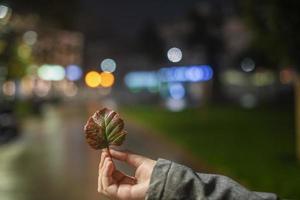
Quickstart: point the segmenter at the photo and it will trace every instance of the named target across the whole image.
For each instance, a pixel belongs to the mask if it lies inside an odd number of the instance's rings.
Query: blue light
[[[180,83],[173,83],[169,84],[169,91],[171,98],[178,100],[183,99],[185,95],[185,90],[184,86]]]
[[[208,80],[212,79],[213,75],[213,71],[211,67],[209,66],[203,66],[204,76],[204,80]]]
[[[159,78],[161,82],[198,82],[211,80],[213,76],[213,72],[211,67],[208,65],[196,65],[194,66],[183,66],[177,67],[161,68],[159,71]]]
[[[126,85],[131,89],[149,89],[155,91],[164,84],[172,83],[195,82],[202,82],[211,80],[213,77],[213,72],[212,68],[208,65],[195,65],[191,66],[184,66],[168,67],[162,68],[157,71],[138,71],[130,72],[126,75],[124,80]]]
[[[198,66],[193,66],[187,69],[185,74],[186,78],[186,80],[193,82],[197,82],[205,80],[204,79],[204,72],[203,68],[197,67]]]
[[[82,76],[82,70],[79,66],[75,65],[70,65],[66,67],[66,78],[71,81],[75,81],[79,80]]]
[[[175,81],[182,82],[186,81],[186,80],[185,74],[187,69],[186,67],[175,67],[174,70],[175,68],[174,73],[174,77]]]

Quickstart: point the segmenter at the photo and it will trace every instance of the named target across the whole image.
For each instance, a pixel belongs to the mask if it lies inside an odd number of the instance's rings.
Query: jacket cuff
[[[152,173],[150,183],[146,196],[146,200],[153,200],[162,199],[162,195],[163,195],[167,179],[171,166],[172,162],[168,160],[162,159],[158,159]]]

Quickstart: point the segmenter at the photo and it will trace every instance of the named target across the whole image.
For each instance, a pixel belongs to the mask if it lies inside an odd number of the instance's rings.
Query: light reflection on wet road
[[[85,199],[94,200],[105,199],[97,194],[97,169],[100,156],[99,151],[94,151],[86,144],[83,132],[83,127],[89,115],[88,110],[95,111],[98,107],[94,104],[86,106],[66,104],[62,106],[46,106],[43,111],[43,117],[38,117],[25,119],[23,125],[23,133],[21,137],[13,142],[0,146],[0,200],[40,200],[65,199],[80,200]],[[186,158],[182,152],[175,150],[148,134],[143,133],[143,129],[135,127],[131,122],[125,124],[129,134],[123,148],[154,158],[162,157],[185,163]],[[118,167],[130,173],[132,172],[127,166],[117,163]]]

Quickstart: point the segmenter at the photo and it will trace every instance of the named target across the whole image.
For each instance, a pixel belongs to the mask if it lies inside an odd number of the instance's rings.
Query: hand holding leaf
[[[109,154],[110,154],[109,150],[109,146],[111,145],[115,145],[120,146],[123,142],[127,133],[124,129],[124,122],[116,112],[107,108],[104,108],[100,110],[95,112],[88,120],[84,128],[85,133],[88,144],[93,148],[97,150],[107,148]]]

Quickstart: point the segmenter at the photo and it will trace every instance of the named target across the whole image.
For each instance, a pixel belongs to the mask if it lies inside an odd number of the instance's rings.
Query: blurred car
[[[14,113],[14,108],[12,104],[4,103],[0,103],[0,145],[11,141],[16,138],[19,134],[17,119]]]

